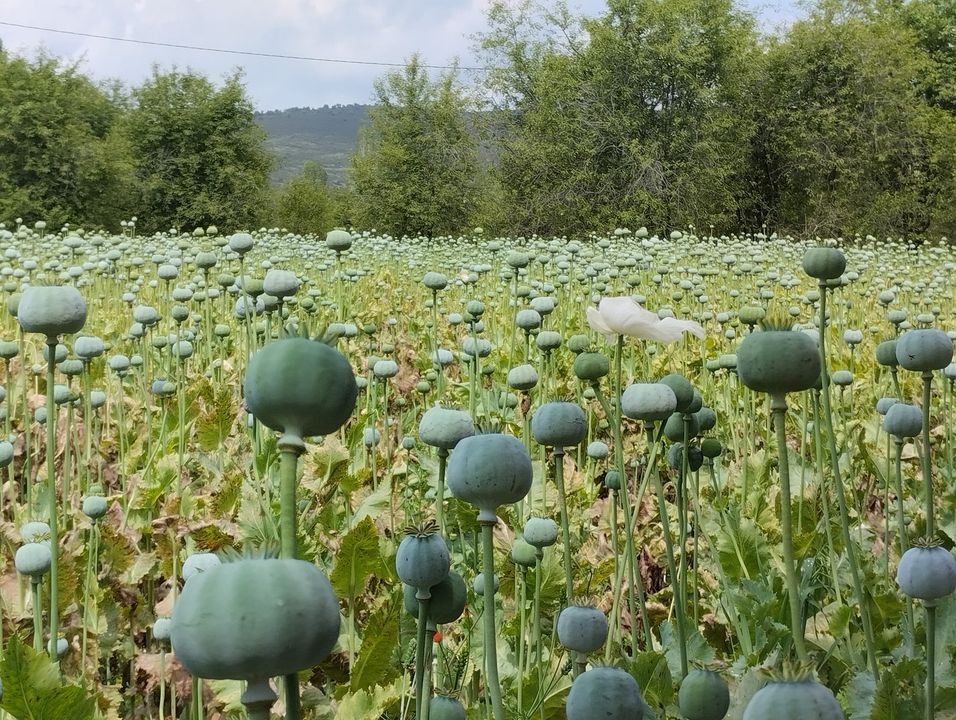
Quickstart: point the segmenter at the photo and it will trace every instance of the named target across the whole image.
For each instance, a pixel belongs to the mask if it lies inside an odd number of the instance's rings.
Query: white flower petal
[[[644,309],[629,296],[604,298],[598,307],[607,326],[617,334],[639,338],[646,338],[653,333],[655,327],[659,320],[656,314]]]
[[[591,329],[609,338],[617,333],[609,328],[600,313],[599,310],[589,306],[586,311],[587,321]]]
[[[702,339],[706,336],[703,328],[699,323],[689,320],[681,320],[668,317],[660,321],[656,329],[657,339],[663,342],[673,342],[681,339],[684,332],[689,332],[695,336]]]

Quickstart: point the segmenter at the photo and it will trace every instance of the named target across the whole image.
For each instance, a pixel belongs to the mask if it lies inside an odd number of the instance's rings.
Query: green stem
[[[926,694],[924,716],[926,720],[935,720],[935,682],[936,640],[935,636],[936,616],[936,608],[933,602],[924,602],[925,618],[926,646],[926,655],[927,673],[925,690]]]
[[[165,665],[166,661],[166,657],[165,649],[161,649],[160,654],[160,686],[159,709],[159,720],[164,720],[165,714],[165,696],[166,684],[165,680],[166,672]]]
[[[296,487],[298,458],[304,451],[305,447],[301,437],[286,432],[280,439],[278,445],[280,452],[280,539],[281,543],[280,556],[284,559],[296,558]],[[286,720],[300,720],[300,700],[297,674],[285,675]]]
[[[447,460],[449,454],[446,448],[440,447],[437,452],[438,458],[438,481],[437,494],[436,517],[440,533],[444,538],[446,535],[445,529],[444,508],[444,499],[445,479]]]
[[[897,517],[898,527],[897,532],[900,544],[900,558],[909,548],[903,503],[902,468],[902,458],[903,438],[895,437],[896,452],[895,461],[895,481],[897,497]],[[906,599],[907,607],[907,620],[911,639],[915,632],[915,621],[913,603],[912,599],[908,595]]]
[[[422,718],[424,699],[426,646],[428,641],[427,636],[428,613],[430,597],[418,596],[418,617],[415,672],[416,690],[416,718]]]
[[[841,520],[841,529],[857,603],[860,610],[868,661],[875,680],[879,682],[879,668],[875,642],[869,611],[858,565],[858,561],[850,532],[846,501],[837,451],[829,390],[830,382],[826,351],[826,307],[827,287],[825,281],[820,281],[819,338],[819,349],[821,361],[821,394],[827,431],[828,448],[830,456],[831,469]]]
[[[932,371],[924,371],[922,375],[923,382],[922,405],[922,443],[923,447],[922,466],[922,473],[924,488],[924,497],[926,520],[926,537],[932,539],[935,535],[934,501],[932,479],[930,436],[930,415]]]
[[[779,481],[781,501],[781,526],[785,572],[785,578],[789,599],[791,622],[791,629],[795,650],[800,661],[806,663],[809,659],[805,644],[801,605],[793,545],[789,464],[785,425],[787,407],[784,394],[778,393],[772,396],[771,406],[777,445],[779,469]]]
[[[493,523],[485,521],[482,524],[482,535],[483,557],[482,570],[484,574],[484,648],[487,690],[491,698],[493,713],[495,720],[504,720],[505,716],[498,674],[496,640],[494,584]]]
[[[666,553],[669,574],[673,578],[677,578],[677,569],[672,540],[670,536],[670,528],[663,485],[655,462],[652,474],[658,497],[659,510]],[[678,637],[682,678],[688,674],[688,665],[686,631],[684,624],[684,609],[679,591],[674,591],[673,596],[675,611],[673,615]],[[655,442],[654,422],[648,422],[645,427],[649,443]]]
[[[49,616],[51,655],[52,660],[57,663],[56,650],[58,627],[58,554],[59,550],[56,485],[54,458],[55,437],[57,418],[54,397],[54,368],[57,340],[55,336],[46,339],[48,351],[46,401],[47,416],[46,421],[46,461],[48,492],[48,503],[50,534],[51,563],[50,570],[50,612]]]
[[[271,688],[267,679],[251,681],[240,699],[246,709],[248,720],[271,720],[271,706],[279,699]]]
[[[32,597],[33,612],[34,634],[34,650],[38,653],[42,652],[43,647],[42,642],[43,631],[41,602],[40,591],[40,582],[38,578],[31,579]]]
[[[558,495],[559,510],[564,550],[563,565],[564,563],[566,603],[571,603],[573,595],[573,582],[570,537],[569,522],[566,499],[563,470],[564,447],[554,447],[553,454],[555,469],[555,479]]]

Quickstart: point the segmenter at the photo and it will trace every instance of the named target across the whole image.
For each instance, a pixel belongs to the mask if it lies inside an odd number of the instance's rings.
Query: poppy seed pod
[[[52,286],[50,287],[31,287],[26,289],[19,301],[17,312],[17,319],[23,331],[43,334],[50,338],[77,332],[83,328],[87,315],[86,303],[79,291],[71,286]]]

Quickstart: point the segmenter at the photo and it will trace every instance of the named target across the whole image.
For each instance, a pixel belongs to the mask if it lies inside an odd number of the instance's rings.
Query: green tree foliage
[[[115,126],[121,109],[73,65],[64,65],[55,59],[41,55],[31,60],[9,55],[0,49],[0,216],[7,218],[44,219],[54,228],[65,222],[109,225],[119,221],[128,208],[124,195],[130,179],[129,151]]]
[[[389,73],[375,84],[376,105],[370,110],[367,123],[360,132],[358,148],[352,159],[350,179],[354,193],[352,209],[358,224],[399,235],[434,235],[467,227],[476,206],[481,175],[475,138],[468,126],[466,98],[455,82],[456,71],[449,71],[433,82],[415,54],[402,70]]]
[[[323,233],[332,227],[333,213],[333,201],[327,185],[326,173],[314,162],[308,160],[299,173],[291,178],[276,191],[275,202],[275,220],[278,225],[296,233]]]
[[[161,72],[155,67],[152,76],[132,93],[133,106],[125,118],[125,131],[133,150],[137,191],[137,210],[143,227],[152,230],[174,227],[193,228],[215,224],[221,229],[248,227],[256,224],[263,209],[272,159],[265,147],[265,134],[255,122],[251,103],[246,94],[240,73],[231,74],[218,89],[204,76],[191,72]]]
[[[554,233],[618,224],[651,224],[667,228],[690,223],[728,226],[735,223],[751,126],[737,111],[756,45],[751,19],[728,0],[609,0],[606,13],[593,20],[578,20],[562,7],[541,14],[529,0],[516,6],[497,1],[490,10],[490,29],[480,42],[491,62],[504,68],[490,77],[493,96],[504,100],[499,176],[519,230]]]
[[[762,205],[755,219],[805,235],[871,233],[880,235],[931,231],[954,232],[956,185],[953,168],[956,163],[956,127],[953,114],[927,100],[940,97],[939,88],[934,88],[936,64],[920,47],[918,36],[901,21],[899,5],[878,0],[823,0],[804,21],[796,22],[784,39],[771,42],[755,79],[749,115],[759,120],[752,161],[752,177]]]

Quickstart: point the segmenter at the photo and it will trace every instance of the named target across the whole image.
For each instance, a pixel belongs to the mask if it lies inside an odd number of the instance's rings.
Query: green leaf
[[[686,641],[687,645],[687,656],[689,660],[702,664],[708,664],[716,658],[715,651],[708,644],[699,631],[690,627],[691,623],[687,623]],[[680,676],[680,651],[675,624],[671,620],[661,623],[660,628],[665,655],[672,675]]]
[[[672,675],[665,654],[653,651],[641,652],[632,659],[628,668],[630,673],[637,681],[645,700],[651,707],[663,710],[674,701],[674,687]]]
[[[394,597],[369,618],[364,631],[361,647],[354,666],[350,672],[350,690],[354,691],[369,688],[384,681],[391,670],[398,670],[394,666],[393,659],[394,651],[398,644],[398,633],[402,603],[400,593],[396,593]]]
[[[346,534],[338,551],[330,578],[333,588],[338,596],[344,598],[354,598],[362,593],[369,576],[382,562],[378,535],[372,519],[366,516]]]
[[[399,689],[394,682],[391,686],[376,686],[370,690],[360,690],[346,694],[338,704],[338,708],[335,717],[342,720],[379,720],[388,708],[397,703],[400,697]]]
[[[4,692],[0,707],[9,713],[17,720],[92,720],[95,706],[95,700],[87,696],[84,690],[76,686],[62,686],[56,665],[44,653],[37,653],[14,635],[8,643],[0,670]]]

